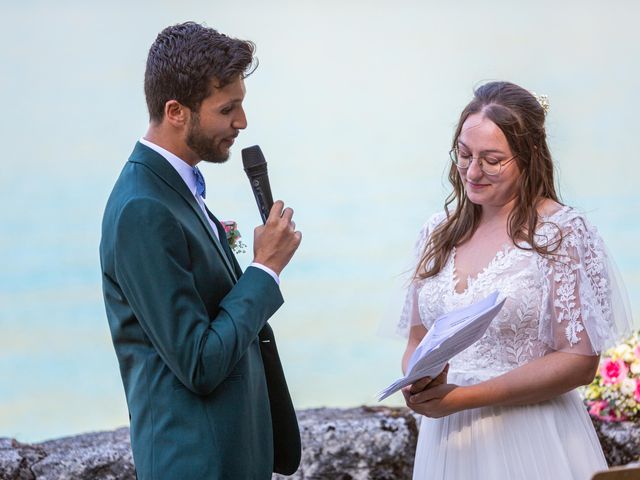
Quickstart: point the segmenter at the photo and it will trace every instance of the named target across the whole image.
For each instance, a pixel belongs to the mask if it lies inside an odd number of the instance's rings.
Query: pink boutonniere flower
[[[234,254],[245,253],[246,251],[246,246],[241,239],[242,237],[237,227],[237,223],[234,221],[222,221],[221,223],[225,231],[228,244],[230,248]]]

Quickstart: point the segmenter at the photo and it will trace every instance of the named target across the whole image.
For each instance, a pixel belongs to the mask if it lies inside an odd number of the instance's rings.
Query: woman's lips
[[[480,184],[472,182],[468,180],[467,179],[467,184],[469,188],[476,190],[480,190],[490,186],[490,184]]]

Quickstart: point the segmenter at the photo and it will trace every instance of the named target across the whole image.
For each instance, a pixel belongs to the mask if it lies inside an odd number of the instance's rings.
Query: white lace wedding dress
[[[476,278],[469,278],[467,290],[456,293],[455,249],[437,276],[411,283],[399,325],[407,334],[409,326],[420,322],[428,329],[436,318],[448,311],[470,304],[497,290],[506,303],[481,340],[451,360],[448,381],[460,385],[474,384],[499,375],[555,350],[584,354],[598,353],[609,346],[628,326],[623,293],[619,291],[601,238],[578,212],[568,207],[563,207],[542,223],[537,232],[540,241],[553,241],[561,230],[563,239],[558,252],[561,256],[555,262],[533,252],[506,245]],[[454,479],[521,480],[536,479],[589,480],[595,471],[606,469],[607,465],[591,421],[576,390],[550,400],[528,406],[479,408],[459,412],[440,419],[422,418],[414,469],[414,479],[427,480]],[[431,218],[422,231],[415,250],[421,254],[430,233],[445,218],[443,213]]]

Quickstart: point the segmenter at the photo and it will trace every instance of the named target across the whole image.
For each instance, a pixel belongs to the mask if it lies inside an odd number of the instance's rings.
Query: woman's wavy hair
[[[535,251],[543,255],[552,255],[561,242],[561,235],[542,244],[536,240],[535,232],[539,221],[537,206],[542,199],[548,198],[560,203],[554,184],[554,170],[551,155],[547,144],[545,128],[545,111],[534,95],[525,89],[509,82],[490,82],[476,88],[473,99],[462,112],[453,138],[452,147],[456,147],[464,123],[470,115],[479,113],[496,124],[504,134],[520,171],[518,191],[514,207],[508,217],[508,234],[517,248]],[[469,239],[477,229],[482,207],[471,202],[466,195],[463,182],[456,166],[452,163],[448,176],[453,189],[445,201],[446,220],[433,231],[416,268],[415,277],[422,279],[437,275],[443,268],[454,246],[459,245]]]

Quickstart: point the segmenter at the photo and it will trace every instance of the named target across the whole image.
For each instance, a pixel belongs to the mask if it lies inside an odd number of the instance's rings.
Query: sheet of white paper
[[[483,317],[495,307],[499,292],[494,292],[485,298],[468,306],[450,312],[438,318],[415,350],[408,364],[408,375],[415,371],[416,363],[428,353],[441,347],[442,343],[446,341],[448,349],[455,349],[456,344],[468,344],[468,339],[476,336],[480,328],[484,332],[494,315],[489,318]],[[438,352],[446,355],[449,351],[445,349]]]
[[[434,377],[441,373],[449,360],[481,338],[491,322],[503,306],[505,300],[496,303],[500,292],[496,291],[485,298],[466,307],[452,311],[438,318],[417,347],[409,361],[407,374],[394,382],[382,391],[378,397],[380,401],[406,386],[424,377]]]

